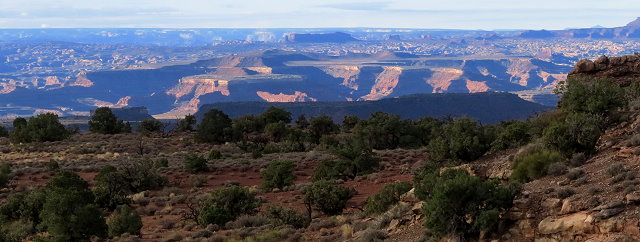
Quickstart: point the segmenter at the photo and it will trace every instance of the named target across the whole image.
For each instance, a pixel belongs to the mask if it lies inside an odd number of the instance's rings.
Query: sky
[[[550,29],[583,28],[597,26],[611,27],[622,26],[640,16],[640,0],[538,0],[534,1],[512,0],[0,0],[0,28],[215,28],[304,28],[349,27],[410,28],[443,29],[482,29],[486,30],[507,29]]]

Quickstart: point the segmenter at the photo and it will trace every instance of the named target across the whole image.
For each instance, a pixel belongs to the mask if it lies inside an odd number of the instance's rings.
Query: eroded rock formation
[[[575,77],[598,78],[604,78],[609,79],[623,86],[629,85],[633,80],[640,80],[640,55],[626,55],[628,56],[614,57],[601,56],[594,61],[583,59],[578,61],[574,69],[568,75],[569,78]]]

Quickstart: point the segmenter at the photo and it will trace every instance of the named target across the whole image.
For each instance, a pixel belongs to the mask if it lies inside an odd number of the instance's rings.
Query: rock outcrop
[[[601,56],[594,61],[583,59],[578,61],[574,69],[568,75],[569,78],[602,78],[609,79],[623,86],[627,86],[634,81],[640,80],[640,55],[626,55],[628,56],[614,57]]]

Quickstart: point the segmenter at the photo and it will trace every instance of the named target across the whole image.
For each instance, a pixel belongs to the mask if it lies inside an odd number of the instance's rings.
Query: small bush
[[[498,217],[495,216],[495,211],[501,211],[512,206],[513,199],[517,192],[516,188],[509,186],[502,186],[496,181],[490,180],[484,181],[477,177],[471,175],[465,170],[450,169],[441,174],[433,180],[427,180],[432,187],[430,193],[430,198],[423,206],[423,212],[426,216],[425,225],[435,237],[440,237],[449,233],[464,233],[496,230]],[[473,221],[471,224],[467,221]]]
[[[382,241],[386,240],[389,236],[386,232],[378,230],[370,229],[368,229],[362,232],[362,236],[360,237],[360,241],[372,241],[370,242]]]
[[[311,176],[312,181],[329,180],[335,180],[339,179],[346,180],[353,178],[355,176],[352,165],[347,161],[335,161],[331,160],[329,161],[322,161],[314,170],[312,177]]]
[[[259,227],[265,225],[269,223],[268,219],[260,215],[242,215],[233,221],[226,223],[225,228],[230,229],[248,228],[255,227]]]
[[[142,222],[140,217],[134,209],[127,205],[123,205],[118,207],[109,218],[107,222],[108,228],[108,233],[110,237],[115,237],[127,233],[134,235],[140,235],[140,231],[142,227]]]
[[[304,191],[305,195],[304,199],[305,203],[315,207],[325,213],[331,215],[335,215],[341,213],[345,206],[347,201],[355,195],[356,191],[352,188],[348,188],[334,183],[334,182],[322,180],[322,181],[315,182],[308,188]]]
[[[295,166],[292,161],[274,161],[269,164],[265,170],[261,172],[261,176],[263,180],[262,186],[267,189],[279,188],[280,190],[286,186],[292,185],[296,177],[293,173]]]
[[[504,129],[499,132],[495,140],[491,144],[491,150],[494,151],[504,150],[510,148],[514,148],[519,147],[526,144],[531,141],[531,136],[529,132],[529,126],[527,122],[519,121],[515,121],[505,126]]]
[[[596,187],[592,187],[588,189],[587,192],[591,196],[600,194],[602,191],[602,189]]]
[[[568,172],[567,177],[570,180],[575,180],[581,177],[585,174],[584,170],[583,170],[579,168],[575,168],[573,169],[572,169]]]
[[[609,176],[614,177],[625,172],[626,170],[623,164],[621,163],[616,163],[609,166],[606,171]]]
[[[167,158],[160,158],[154,161],[154,168],[159,168],[166,167],[170,166],[169,165],[168,161],[169,162]]]
[[[559,106],[566,110],[576,112],[582,112],[596,114],[605,114],[616,109],[627,105],[627,101],[624,97],[624,89],[619,85],[608,80],[600,79],[588,80],[590,79],[578,79],[572,78],[567,80],[567,89],[562,98],[559,104]]]
[[[90,121],[88,122],[90,131],[94,133],[108,134],[125,133],[131,132],[131,128],[128,123],[124,123],[122,120],[118,120],[110,108],[106,107],[100,107],[94,111]]]
[[[213,160],[222,159],[223,157],[222,153],[220,151],[216,150],[211,150],[208,155],[208,157],[207,155],[208,160]]]
[[[547,146],[563,152],[564,154],[569,155],[577,152],[592,153],[595,151],[595,146],[602,132],[600,127],[602,124],[602,117],[591,114],[581,113],[570,113],[564,120],[553,123],[544,130],[543,136],[543,140]]]
[[[583,165],[586,161],[587,159],[585,154],[583,153],[576,153],[574,154],[573,154],[569,162],[570,165],[574,167],[577,167]]]
[[[397,203],[400,199],[401,195],[409,191],[413,186],[408,182],[393,182],[395,183],[386,184],[381,191],[367,198],[365,207],[364,208],[364,212],[368,215],[377,214],[385,212],[393,205]]]
[[[233,220],[234,216],[230,212],[229,210],[222,206],[217,204],[207,204],[200,210],[197,219],[198,224],[203,225],[215,224],[216,225],[222,226],[228,222]]]
[[[289,225],[295,228],[305,228],[309,226],[310,222],[310,218],[294,210],[287,208],[279,206],[269,206],[266,213],[267,218],[271,219],[271,223],[276,226]]]
[[[191,173],[195,173],[204,172],[208,170],[207,161],[208,160],[201,156],[196,154],[190,154],[185,157],[184,166],[185,170],[186,170]]]
[[[217,109],[213,109],[205,113],[201,122],[198,126],[195,138],[198,142],[210,143],[215,144],[220,144],[230,140],[232,123],[231,119],[225,113]]]
[[[575,194],[576,194],[575,190],[574,190],[570,188],[563,188],[559,190],[558,189],[557,194],[558,198],[563,199],[573,196]]]
[[[568,168],[564,162],[557,162],[549,165],[548,172],[549,175],[558,176],[562,175],[566,173]]]
[[[138,132],[144,135],[149,135],[153,133],[160,132],[164,128],[164,124],[160,121],[156,119],[146,119],[142,121],[137,125],[137,132]]]
[[[48,171],[52,172],[56,172],[60,169],[60,165],[59,164],[56,160],[52,159],[50,161],[46,163],[46,167]]]
[[[7,163],[0,163],[0,188],[6,187],[11,177],[10,172],[11,174],[11,169],[9,164]]]
[[[10,133],[10,139],[12,143],[25,143],[36,142],[59,141],[63,140],[69,137],[70,135],[69,131],[60,123],[57,115],[50,113],[40,114],[35,117],[30,118],[28,121],[23,118],[17,118],[14,122],[14,128]]]
[[[185,132],[188,131],[193,131],[196,123],[196,117],[193,115],[189,114],[185,116],[184,119],[179,120],[176,129],[179,131]]]
[[[553,151],[547,150],[544,150],[531,153],[520,153],[514,158],[512,178],[517,181],[523,182],[527,182],[532,180],[537,179],[546,175],[551,164],[556,163],[562,162],[562,157],[560,153]]]
[[[202,209],[198,216],[198,223],[201,225],[216,224],[221,226],[243,214],[253,214],[260,204],[262,202],[257,198],[256,198],[254,193],[249,191],[247,188],[238,186],[233,186],[213,190],[209,198],[204,201],[202,205]]]

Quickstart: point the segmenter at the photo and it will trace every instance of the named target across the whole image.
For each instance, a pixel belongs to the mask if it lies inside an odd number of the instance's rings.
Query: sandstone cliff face
[[[387,96],[393,93],[394,89],[398,84],[400,75],[402,74],[402,67],[388,67],[383,67],[384,71],[378,75],[372,88],[370,93],[360,98],[363,100],[378,100]]]
[[[74,81],[68,83],[68,86],[73,86],[90,87],[94,85],[94,83],[90,80],[87,77],[87,73],[85,72],[80,72],[76,77]]]
[[[175,96],[177,107],[159,116],[164,117],[169,117],[171,118],[184,116],[184,115],[197,112],[201,96],[207,94],[217,92],[225,96],[230,96],[229,87],[229,81],[225,80],[217,79],[212,76],[194,76],[192,77],[186,77],[179,80],[180,83],[165,93],[169,95]],[[182,99],[186,99],[187,100],[179,101]]]
[[[343,79],[342,85],[347,87],[353,90],[358,90],[358,86],[357,79],[360,73],[360,68],[357,66],[337,65],[339,66],[331,66],[323,68],[323,71],[333,77]]]
[[[610,58],[605,56],[600,57],[594,61],[583,59],[577,62],[575,69],[570,72],[568,76],[569,78],[574,77],[602,78],[610,79],[624,86],[629,85],[632,81],[640,79],[640,55],[627,55],[629,56],[614,57]]]
[[[433,70],[434,72],[430,78],[425,81],[433,87],[433,93],[441,93],[447,90],[453,80],[458,79],[463,74],[462,70],[451,68],[434,68]]]
[[[261,91],[256,92],[256,93],[259,97],[268,102],[303,102],[312,101],[314,102],[318,100],[316,99],[308,96],[308,94],[297,91],[293,92],[295,93],[290,95],[288,94],[281,93],[277,94],[273,94],[268,92]]]

